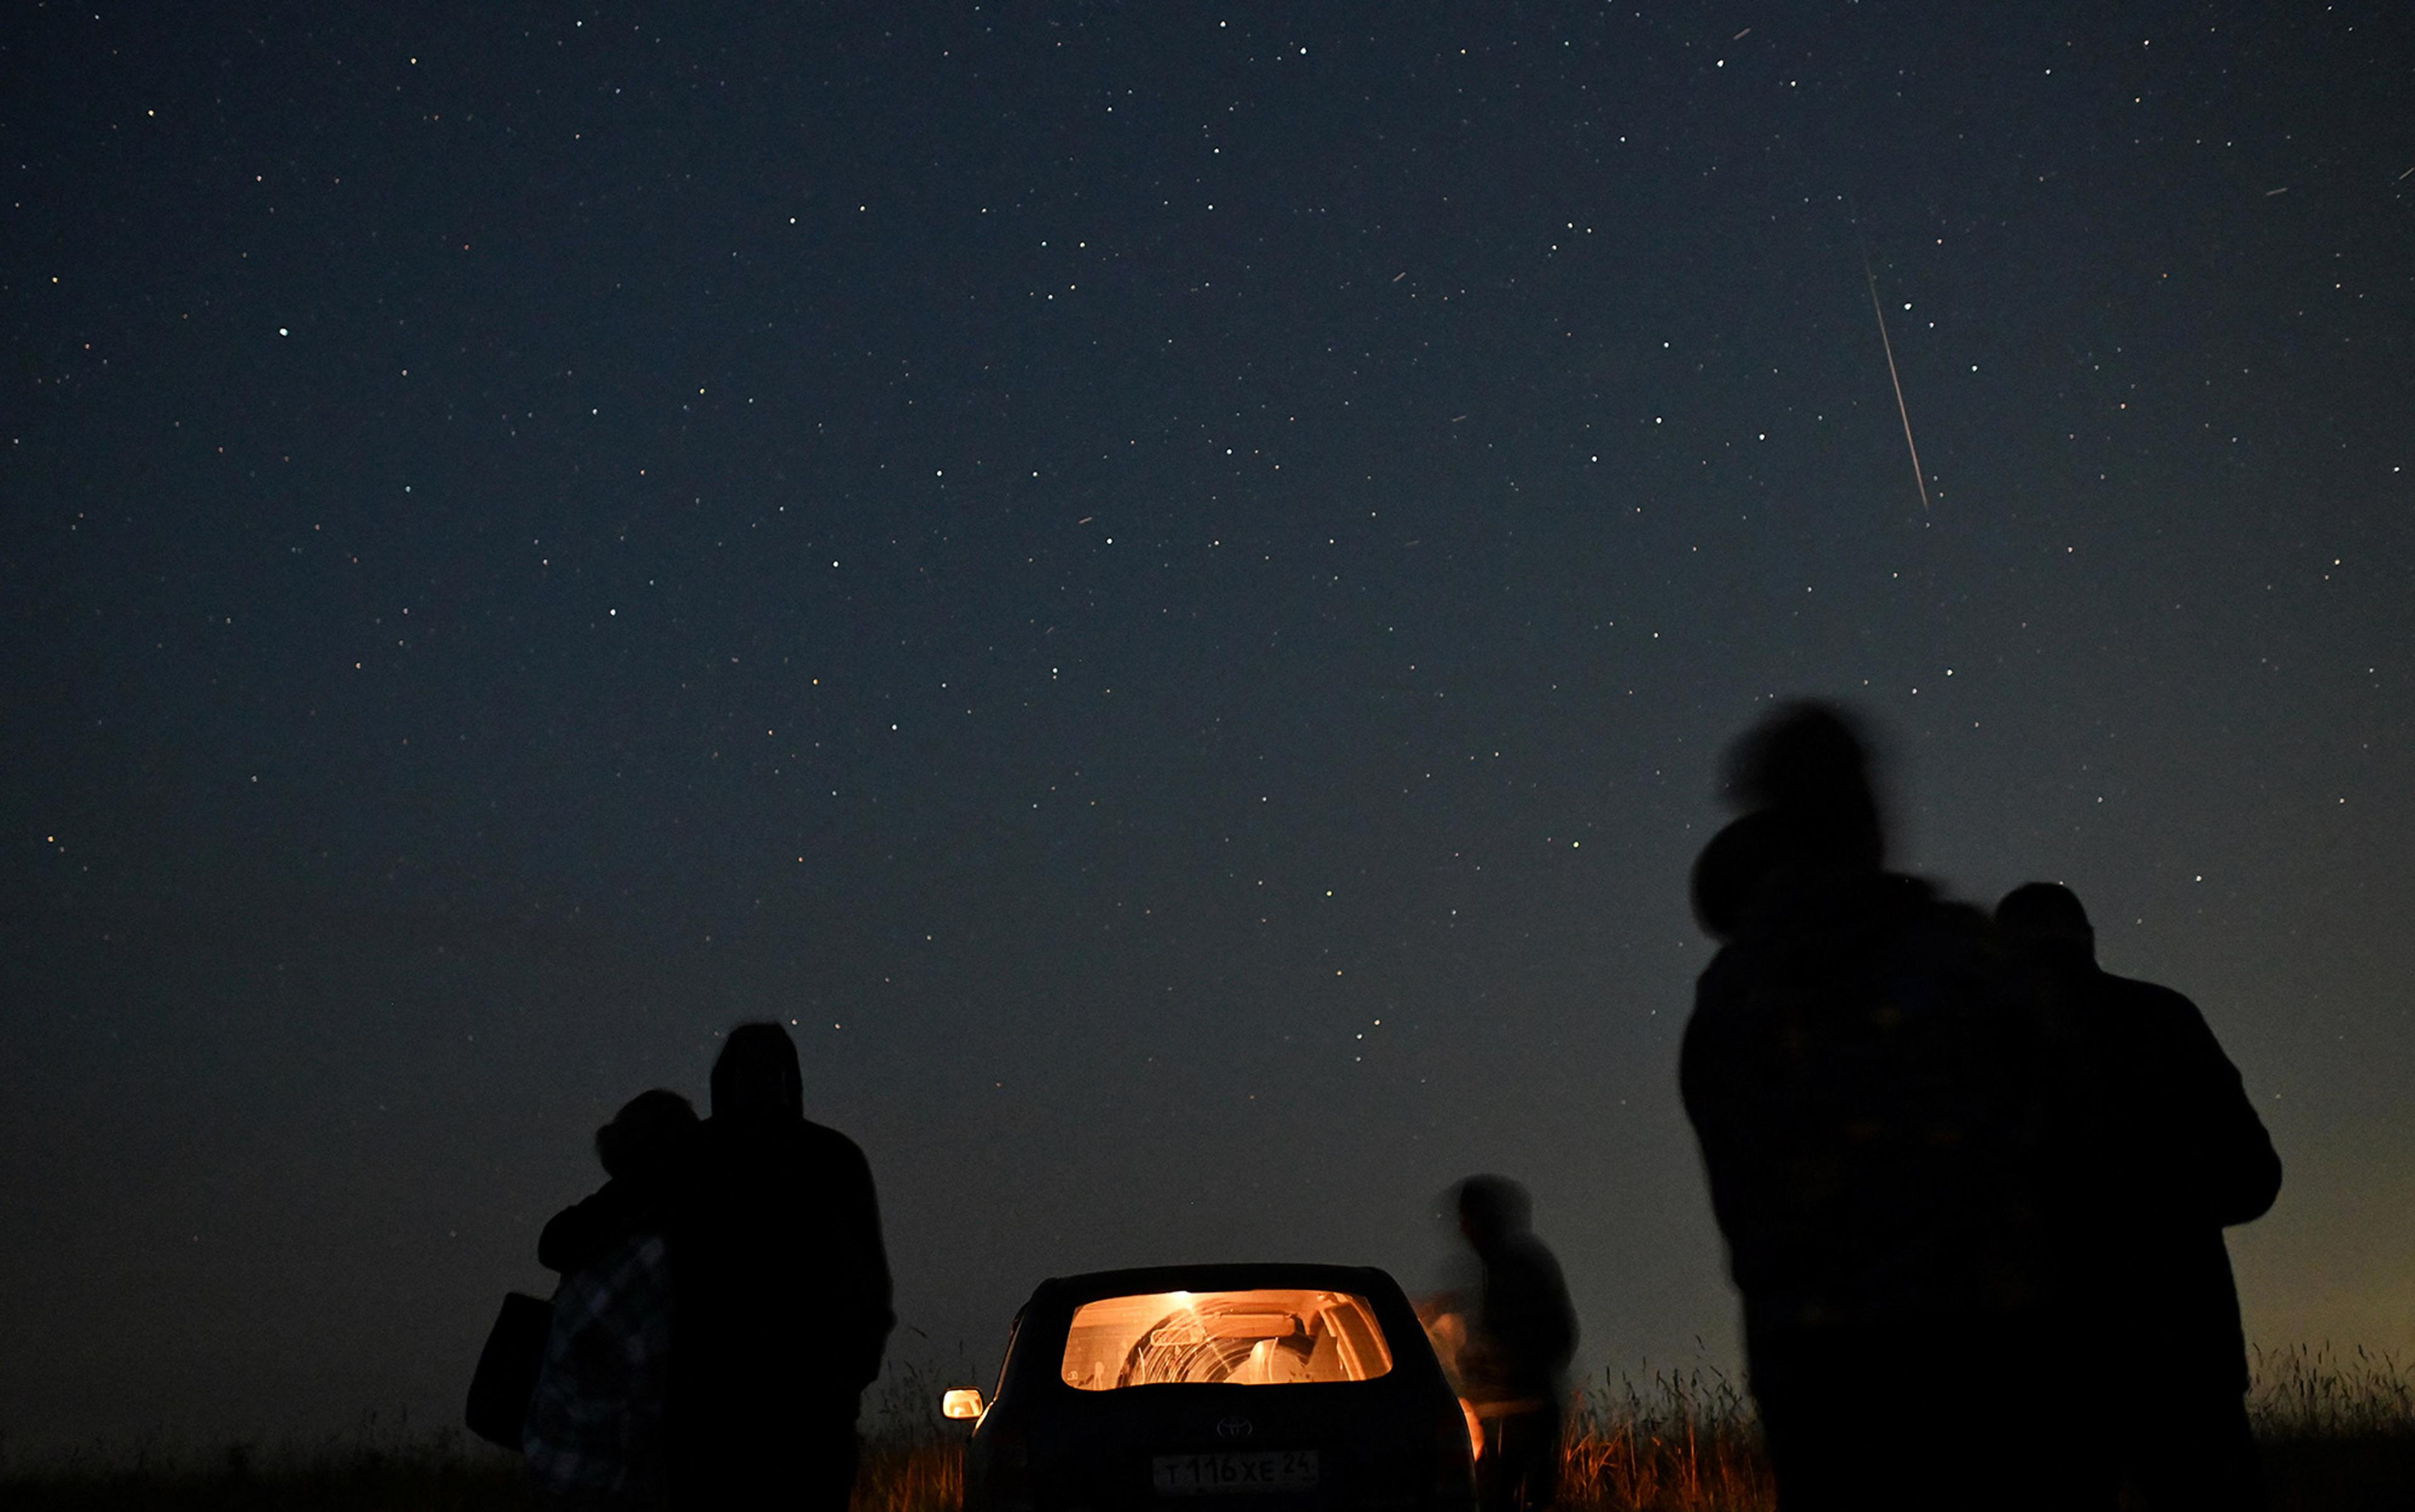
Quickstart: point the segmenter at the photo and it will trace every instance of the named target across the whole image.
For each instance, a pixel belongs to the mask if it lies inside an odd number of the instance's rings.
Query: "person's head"
[[[1821,865],[1875,869],[1883,862],[1884,838],[1868,742],[1847,711],[1834,705],[1803,700],[1783,707],[1740,737],[1727,752],[1724,787],[1730,799],[1745,810],[1773,812],[1785,819],[1789,842]]]
[[[794,1043],[784,1026],[771,1021],[742,1025],[730,1032],[711,1073],[712,1115],[743,1122],[802,1118],[802,1073]]]
[[[608,1175],[618,1178],[659,1171],[672,1164],[682,1143],[698,1123],[697,1115],[687,1098],[668,1089],[654,1088],[639,1094],[622,1107],[611,1121],[598,1129],[595,1137],[596,1154]]]
[[[1461,1230],[1472,1246],[1481,1252],[1509,1235],[1527,1231],[1531,1225],[1531,1198],[1524,1186],[1506,1176],[1489,1174],[1473,1175],[1457,1184],[1454,1194]]]
[[[1787,819],[1774,810],[1757,810],[1724,826],[1704,847],[1692,868],[1688,891],[1696,918],[1705,933],[1719,940],[1733,940],[1741,928],[1756,886],[1777,870],[1797,858]]]
[[[2094,964],[2093,929],[2081,903],[2069,888],[2055,883],[2031,882],[2012,890],[1997,905],[1993,916],[2003,939],[2015,949],[2035,957],[2075,964]]]

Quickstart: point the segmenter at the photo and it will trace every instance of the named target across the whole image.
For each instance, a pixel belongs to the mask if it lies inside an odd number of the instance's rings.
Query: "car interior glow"
[[[1060,1372],[1064,1383],[1080,1390],[1100,1391],[1175,1384],[1270,1385],[1342,1383],[1373,1379],[1389,1372],[1393,1361],[1381,1327],[1366,1298],[1345,1293],[1285,1288],[1201,1293],[1170,1292],[1102,1298],[1084,1304],[1073,1313]]]

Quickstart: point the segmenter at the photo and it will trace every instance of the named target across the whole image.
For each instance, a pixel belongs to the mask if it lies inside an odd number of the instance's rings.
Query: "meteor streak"
[[[1899,378],[1868,249],[1865,244],[1862,248],[1866,276],[1886,357],[1890,377],[1901,419],[1924,513],[1928,513],[1930,506],[1925,482],[1925,473],[1919,459]]]

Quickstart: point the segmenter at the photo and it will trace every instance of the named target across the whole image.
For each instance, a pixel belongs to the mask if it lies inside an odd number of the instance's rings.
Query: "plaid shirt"
[[[557,1500],[586,1505],[640,1505],[660,1503],[664,1485],[665,1413],[673,1302],[666,1242],[659,1233],[636,1235],[565,1278],[555,1296],[553,1320],[542,1371],[525,1420],[523,1445],[529,1465],[541,1487]]]

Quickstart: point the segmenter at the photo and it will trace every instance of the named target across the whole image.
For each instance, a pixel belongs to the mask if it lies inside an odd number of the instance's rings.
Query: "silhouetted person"
[[[669,1361],[678,1311],[666,1237],[672,1178],[698,1126],[693,1107],[679,1094],[654,1088],[632,1100],[595,1135],[596,1151],[609,1179],[596,1193],[549,1220],[538,1243],[541,1263],[562,1273],[543,1366],[523,1425],[522,1445],[532,1473],[552,1505],[569,1509],[659,1507],[666,1494]]]
[[[1682,1049],[1681,1084],[1742,1302],[1750,1382],[1784,1509],[2110,1506],[2110,1488],[2038,1449],[2062,1413],[2047,1400],[2051,1372],[2071,1367],[2056,1301],[2047,1221],[2053,1120],[2042,1032],[1982,912],[1941,900],[1928,883],[1884,870],[1884,831],[1864,741],[1837,710],[1800,704],[1764,721],[1731,751],[1728,791],[1748,811],[1707,845],[1692,878],[1697,915],[1723,947],[1701,978]]]
[[[877,1376],[892,1319],[889,1275],[872,1177],[862,1153],[846,1135],[804,1119],[797,1050],[781,1025],[760,1022],[733,1029],[712,1071],[712,1112],[682,1178],[674,1214],[672,1256],[682,1311],[672,1378],[673,1505],[723,1512],[756,1507],[845,1512],[857,1464],[856,1420],[862,1390]]]
[[[1465,1301],[1466,1337],[1456,1360],[1461,1385],[1483,1431],[1483,1450],[1477,1463],[1478,1504],[1484,1512],[1539,1512],[1557,1499],[1567,1375],[1579,1330],[1559,1265],[1551,1250],[1532,1231],[1530,1195],[1521,1184],[1499,1175],[1479,1175],[1461,1182],[1454,1192],[1461,1232],[1481,1268],[1478,1291]]]
[[[634,1097],[595,1136],[596,1154],[609,1179],[595,1193],[553,1216],[540,1235],[537,1258],[547,1268],[565,1273],[575,1271],[632,1232],[662,1228],[672,1177],[698,1127],[698,1118],[685,1096],[657,1087]]]
[[[2237,1295],[2221,1230],[2262,1216],[2275,1201],[2281,1182],[2280,1161],[2237,1073],[2193,1002],[2176,991],[2108,974],[2095,964],[2093,930],[2078,897],[2062,886],[2033,882],[2009,892],[1996,906],[1997,924],[2009,946],[2032,963],[2099,1103],[2085,1203],[2075,1215],[2076,1299],[2102,1355],[2109,1355],[2119,1392],[2113,1444],[2139,1508],[2242,1509],[2263,1506],[2260,1467],[2243,1406],[2248,1375]]]

